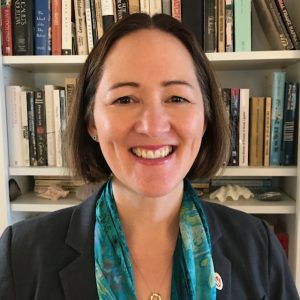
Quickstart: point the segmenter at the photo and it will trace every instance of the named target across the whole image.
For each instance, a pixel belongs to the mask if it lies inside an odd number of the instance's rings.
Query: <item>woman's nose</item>
[[[166,108],[162,102],[158,104],[153,104],[149,105],[143,104],[141,108],[140,112],[135,124],[135,129],[138,133],[147,135],[153,137],[158,137],[166,133],[170,130],[170,119]]]

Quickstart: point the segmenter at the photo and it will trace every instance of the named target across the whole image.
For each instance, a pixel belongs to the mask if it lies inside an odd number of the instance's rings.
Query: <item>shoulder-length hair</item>
[[[205,118],[207,126],[199,152],[192,166],[187,175],[188,179],[204,178],[209,179],[227,162],[230,144],[230,135],[228,118],[223,101],[221,97],[219,88],[209,62],[205,54],[201,48],[192,32],[185,28],[183,24],[175,19],[167,15],[159,14],[150,17],[148,14],[138,13],[130,15],[113,25],[98,41],[87,58],[79,75],[76,92],[74,97],[68,122],[66,145],[69,164],[74,173],[91,182],[98,181],[111,174],[111,170],[102,153],[98,143],[91,138],[88,132],[88,126],[93,117],[93,106],[95,98],[95,94],[103,73],[103,66],[106,56],[116,41],[133,32],[143,29],[156,29],[170,34],[182,42],[192,57],[196,74],[203,97],[204,103]]]

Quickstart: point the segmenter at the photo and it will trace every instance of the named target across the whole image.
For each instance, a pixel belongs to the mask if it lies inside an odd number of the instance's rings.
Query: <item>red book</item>
[[[62,43],[62,1],[60,0],[52,0],[52,51],[52,55],[61,55]]]
[[[287,257],[288,255],[288,234],[283,232],[278,232],[280,233],[276,233],[276,235],[280,243],[283,248],[283,249],[286,254]]]
[[[12,44],[12,34],[11,13],[11,0],[2,0],[1,3],[1,7],[2,25],[1,23],[2,29],[2,54],[5,55],[13,55]]]
[[[181,21],[181,0],[172,0],[172,16],[178,20]]]

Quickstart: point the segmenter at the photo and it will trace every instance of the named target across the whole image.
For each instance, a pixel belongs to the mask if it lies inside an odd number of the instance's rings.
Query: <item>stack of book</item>
[[[270,96],[258,97],[254,96],[250,97],[250,93],[249,89],[239,88],[222,88],[222,96],[227,109],[232,134],[231,137],[231,156],[228,165],[233,166],[265,166],[296,165],[297,137],[297,132],[298,112],[299,84],[296,82],[286,82],[285,77],[285,72],[274,72],[272,75],[272,91]]]
[[[50,85],[45,85],[43,90],[34,90],[30,88],[22,86],[6,86],[6,93],[7,121],[8,135],[9,157],[9,165],[12,167],[37,166],[52,166],[61,167],[66,166],[65,152],[63,150],[62,140],[65,132],[68,116],[76,83],[76,78],[65,78],[65,87]]]

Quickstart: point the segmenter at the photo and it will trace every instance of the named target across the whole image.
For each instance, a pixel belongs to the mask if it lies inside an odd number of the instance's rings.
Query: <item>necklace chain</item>
[[[136,268],[136,269],[140,275],[141,278],[147,287],[151,292],[150,297],[149,295],[149,300],[162,300],[161,294],[157,292],[153,292],[153,290],[149,285],[144,275],[138,266],[132,254],[131,257],[132,261]],[[160,290],[161,287],[167,276],[169,270],[172,264],[172,258],[171,261],[168,266],[158,286],[158,290]]]

